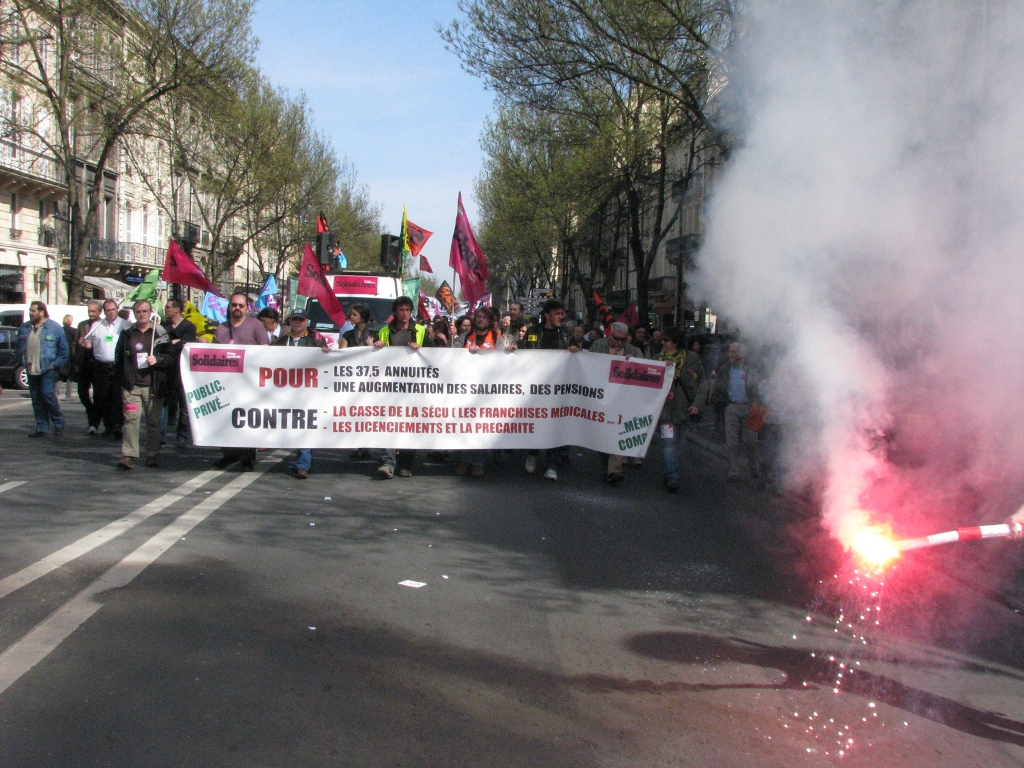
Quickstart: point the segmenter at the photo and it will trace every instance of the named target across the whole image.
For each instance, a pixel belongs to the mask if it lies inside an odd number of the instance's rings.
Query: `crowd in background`
[[[364,346],[444,347],[465,349],[469,352],[550,349],[661,360],[673,364],[674,378],[659,421],[664,487],[670,492],[679,491],[687,446],[704,429],[722,436],[729,451],[729,480],[773,479],[774,450],[778,443],[778,424],[764,402],[768,392],[764,372],[747,360],[744,345],[728,337],[727,357],[721,359],[722,344],[703,346],[710,337],[688,334],[681,328],[656,329],[618,322],[588,326],[567,316],[563,304],[554,298],[544,303],[535,319],[527,316],[521,304],[513,302],[504,315],[486,305],[458,318],[415,318],[413,302],[404,296],[393,301],[391,316],[376,323],[366,304],[353,303],[336,341],[312,328],[305,310],[294,310],[284,323],[276,308],[253,313],[248,296],[238,292],[229,299],[228,318],[214,330],[214,343],[320,348],[324,351]],[[62,434],[65,420],[59,405],[59,385],[63,382],[65,399],[75,393],[87,412],[87,434],[120,442],[119,469],[132,470],[140,457],[148,467],[158,467],[160,447],[172,442],[181,448],[191,445],[188,410],[177,364],[184,345],[197,340],[197,327],[184,316],[181,301],[166,301],[163,319],[155,316],[149,301],[136,301],[130,312],[111,300],[89,302],[88,319],[75,326],[69,314],[60,326],[49,318],[44,303],[35,301],[18,333],[18,354],[27,369],[36,427],[28,437]],[[509,461],[509,451],[463,451],[454,446],[451,451],[431,452],[432,459],[454,458],[456,475],[484,476],[487,461]],[[568,445],[547,451],[525,451],[524,470],[555,481],[570,461]],[[375,477],[384,480],[412,475],[416,450],[376,450],[380,463]],[[623,467],[642,467],[641,460],[600,453],[601,472],[608,485],[617,486],[624,480]],[[242,471],[254,469],[257,449],[224,449],[215,466],[223,469],[237,463]],[[312,463],[312,450],[300,450],[293,466],[297,478],[307,479]],[[374,452],[355,451],[357,457]]]

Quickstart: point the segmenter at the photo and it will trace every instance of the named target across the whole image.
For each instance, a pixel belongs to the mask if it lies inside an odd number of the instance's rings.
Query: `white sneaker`
[[[545,478],[550,480],[557,481],[558,477],[557,471],[553,468],[549,468],[545,471],[544,476]]]
[[[90,426],[87,430],[87,434],[90,435],[97,435],[99,431],[96,427],[92,426]]]
[[[532,455],[529,455],[526,460],[525,467],[525,471],[530,474],[534,473],[536,469],[536,457]]]

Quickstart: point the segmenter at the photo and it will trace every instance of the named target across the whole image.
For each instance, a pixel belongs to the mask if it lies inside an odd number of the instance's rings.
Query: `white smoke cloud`
[[[795,482],[821,481],[826,525],[844,542],[868,519],[893,519],[898,528],[923,524],[921,517],[999,520],[1021,502],[1024,474],[1024,7],[1006,1],[754,0],[731,76],[742,120],[737,129],[740,145],[720,174],[709,207],[709,227],[696,281],[698,289],[748,336],[784,349],[772,396],[790,437],[790,466]]]

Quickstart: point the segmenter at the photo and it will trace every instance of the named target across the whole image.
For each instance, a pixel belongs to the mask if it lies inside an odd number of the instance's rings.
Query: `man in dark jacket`
[[[518,347],[525,350],[549,349],[554,350],[567,350],[571,352],[579,352],[580,348],[574,344],[571,332],[563,326],[565,311],[563,303],[557,299],[548,299],[542,306],[542,320],[526,329],[525,337]],[[544,478],[555,481],[559,480],[555,465],[557,461],[568,462],[568,446],[547,450],[547,466],[544,472]],[[525,466],[526,473],[533,474],[536,470],[539,451],[529,449]],[[506,344],[506,349],[514,352],[518,345]]]
[[[181,382],[179,369],[180,359],[186,344],[195,342],[197,338],[197,330],[194,324],[183,316],[183,304],[177,300],[168,300],[165,305],[166,320],[164,326],[168,333],[172,358],[171,363],[166,372],[165,388],[163,393],[164,405],[161,421],[161,444],[165,443],[168,426],[175,431],[177,445],[187,445],[191,443],[191,439],[188,415],[188,407]]]
[[[662,350],[657,359],[674,364],[673,381],[659,419],[659,425],[663,454],[665,488],[670,492],[677,492],[679,488],[679,451],[686,445],[685,430],[693,428],[699,421],[701,407],[707,399],[708,389],[708,379],[698,354],[685,348],[685,332],[680,328],[672,328],[665,331],[661,339]]]
[[[33,301],[29,308],[29,321],[19,327],[17,338],[18,359],[27,372],[36,428],[28,437],[40,437],[46,434],[52,421],[54,435],[60,435],[64,428],[64,418],[57,399],[56,386],[59,369],[67,363],[70,351],[64,331],[60,325],[48,317],[46,305],[40,301]]]
[[[557,349],[577,352],[581,349],[573,343],[572,334],[563,324],[565,313],[564,304],[557,299],[549,299],[542,306],[542,317],[541,321],[527,328],[525,337],[518,347],[522,349]]]
[[[167,370],[173,358],[166,329],[152,322],[152,308],[148,301],[138,300],[132,308],[137,321],[120,334],[115,352],[115,364],[123,391],[124,409],[124,421],[121,459],[116,467],[128,471],[134,468],[134,460],[140,457],[139,432],[141,416],[145,413],[147,424],[145,465],[149,467],[158,467],[157,457],[160,447],[160,417]]]
[[[303,309],[297,309],[290,316],[288,322],[288,331],[271,342],[272,346],[294,347],[318,347],[324,352],[329,351],[329,345],[326,338],[313,329],[309,328],[308,317]],[[307,479],[312,460],[312,449],[300,449],[294,466],[296,478]]]
[[[78,333],[77,329],[73,323],[74,319],[72,315],[68,314],[63,317],[63,328],[69,347],[69,357],[67,363],[61,368],[59,379],[66,383],[65,394],[64,400],[70,400],[71,397],[72,385],[77,379],[77,372],[75,368],[75,356],[73,353],[77,346]]]

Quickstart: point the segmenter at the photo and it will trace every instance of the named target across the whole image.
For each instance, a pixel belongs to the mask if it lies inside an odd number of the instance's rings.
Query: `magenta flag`
[[[161,276],[164,281],[198,289],[220,296],[220,292],[193,260],[180,246],[173,238],[169,243],[164,267]]]
[[[316,299],[334,322],[340,330],[346,323],[347,319],[346,314],[337,297],[332,290],[322,267],[315,255],[310,245],[306,242],[301,265],[297,289],[298,294],[307,297]]]
[[[489,277],[485,257],[475,239],[459,193],[458,200],[458,208],[450,255],[450,265],[460,277],[462,293],[471,306],[480,300],[487,291],[485,282]]]

